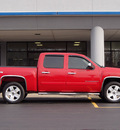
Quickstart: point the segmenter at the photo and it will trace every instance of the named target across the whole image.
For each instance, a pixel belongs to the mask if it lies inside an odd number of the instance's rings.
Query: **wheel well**
[[[26,82],[24,78],[20,77],[3,77],[1,80],[1,86],[0,91],[2,91],[3,87],[8,83],[12,82],[16,82],[20,83],[23,87],[26,92],[27,88],[26,90],[27,85],[26,87]]]
[[[105,87],[105,85],[111,82],[119,82],[120,84],[120,78],[106,78],[104,81],[103,85],[102,86],[102,90],[100,91],[103,91]]]

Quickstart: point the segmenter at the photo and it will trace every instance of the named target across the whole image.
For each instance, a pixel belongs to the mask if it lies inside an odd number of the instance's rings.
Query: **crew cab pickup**
[[[74,53],[41,53],[39,57],[38,62],[37,68],[23,67],[0,67],[0,91],[2,94],[5,101],[5,102],[12,103],[18,103],[22,101],[29,93],[48,94],[82,94],[97,94],[102,98],[109,102],[120,102],[120,69],[118,68],[112,68],[99,66],[87,57],[83,55]]]

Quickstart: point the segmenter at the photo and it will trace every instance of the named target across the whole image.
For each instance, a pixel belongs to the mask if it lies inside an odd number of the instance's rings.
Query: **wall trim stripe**
[[[102,15],[120,15],[120,12],[0,12],[0,16],[28,16],[26,15],[31,16],[41,15],[39,16],[46,15],[58,15],[56,16],[63,15],[74,15],[72,16],[77,15],[99,15],[97,16]]]

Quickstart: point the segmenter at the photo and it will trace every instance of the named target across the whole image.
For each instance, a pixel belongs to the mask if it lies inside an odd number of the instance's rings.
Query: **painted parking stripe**
[[[93,102],[91,97],[88,97],[88,98],[91,102],[95,109],[96,108],[120,108],[120,107],[100,107],[96,104],[98,103]]]
[[[99,107],[95,102],[93,102],[91,97],[89,97],[87,98],[91,101],[92,105],[96,108],[100,108]]]

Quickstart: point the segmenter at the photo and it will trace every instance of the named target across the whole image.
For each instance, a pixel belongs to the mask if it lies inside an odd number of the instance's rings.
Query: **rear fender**
[[[2,92],[2,89],[6,83],[11,82],[17,82],[21,84],[25,90],[26,92],[27,88],[27,85],[25,77],[17,75],[5,75],[1,77],[0,82],[0,89]]]

